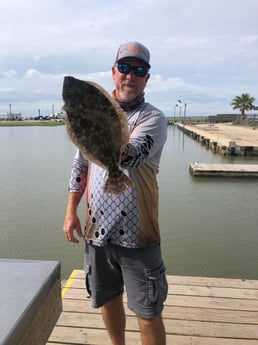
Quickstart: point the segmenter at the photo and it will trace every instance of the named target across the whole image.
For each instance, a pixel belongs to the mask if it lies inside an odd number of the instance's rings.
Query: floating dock
[[[169,284],[169,293],[165,305],[163,316],[166,329],[167,345],[258,345],[258,280],[226,279],[198,277],[175,276],[167,276]],[[74,270],[63,290],[63,311],[46,345],[78,345],[82,344],[99,345],[110,345],[109,337],[103,323],[100,309],[93,309],[86,293],[84,277],[84,272],[80,270]],[[126,345],[140,345],[141,343],[137,319],[133,313],[127,308],[125,296],[124,299],[125,311],[127,316],[126,333]]]
[[[212,176],[233,177],[258,177],[258,164],[227,164],[205,163],[196,163],[198,162],[190,164],[189,169],[190,173],[194,176]]]
[[[188,125],[178,123],[177,127],[186,134],[199,142],[203,145],[215,152],[225,155],[257,156],[258,156],[258,128],[256,131],[256,128],[234,125],[230,123],[224,124],[210,124],[212,123],[202,124]]]

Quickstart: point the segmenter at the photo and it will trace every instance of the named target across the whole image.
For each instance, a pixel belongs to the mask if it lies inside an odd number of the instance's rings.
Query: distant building
[[[213,123],[221,123],[230,122],[234,122],[238,120],[239,120],[240,114],[218,114],[216,115],[212,115],[208,116],[208,122]]]
[[[7,121],[22,120],[23,119],[21,113],[3,113],[5,114],[0,114],[0,120],[2,121],[6,120]]]
[[[246,119],[241,121],[241,115],[239,114],[219,114],[212,116],[208,116],[208,122],[211,123],[222,123],[231,122],[236,124],[241,122],[242,125],[252,125],[250,126],[257,125],[258,123],[258,115],[254,113],[253,114],[247,113],[249,114],[245,114]],[[258,111],[258,107],[256,107],[257,109]]]
[[[7,118],[7,114],[1,114],[0,112],[0,120],[3,121],[1,120],[6,120]]]

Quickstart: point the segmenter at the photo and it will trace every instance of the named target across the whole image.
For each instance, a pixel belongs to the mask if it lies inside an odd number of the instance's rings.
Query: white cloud
[[[83,79],[95,80],[110,92],[114,89],[110,71],[118,45],[124,41],[137,39],[145,44],[151,51],[151,78],[146,89],[146,99],[158,106],[169,115],[176,99],[183,99],[190,104],[189,109],[194,114],[207,114],[231,111],[230,102],[237,94],[248,92],[258,100],[258,90],[257,73],[258,67],[257,0],[234,0],[174,0],[144,0],[140,1],[131,0],[130,5],[124,0],[76,0],[72,2],[64,0],[46,0],[42,3],[31,0],[0,0],[0,44],[1,48],[0,65],[0,112],[4,112],[10,102],[20,111],[27,114],[35,114],[35,109],[42,108],[42,112],[47,112],[52,103],[62,106],[62,83],[64,75],[73,75]]]
[[[16,71],[14,70],[10,70],[3,72],[3,77],[10,78],[17,76],[16,75]]]

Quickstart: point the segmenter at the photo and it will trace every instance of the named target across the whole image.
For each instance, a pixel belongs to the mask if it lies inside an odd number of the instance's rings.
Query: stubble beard
[[[129,102],[133,100],[138,96],[137,92],[137,88],[134,85],[130,84],[126,84],[122,83],[120,87],[119,94],[122,100],[122,101]]]

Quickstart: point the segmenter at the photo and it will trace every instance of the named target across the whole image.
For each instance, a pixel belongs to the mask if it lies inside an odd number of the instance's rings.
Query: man
[[[139,323],[143,345],[166,345],[165,332],[162,316],[163,304],[167,295],[167,284],[160,246],[160,237],[158,221],[158,188],[156,176],[158,172],[161,153],[166,139],[167,126],[164,115],[157,109],[144,101],[144,89],[149,78],[150,56],[148,49],[139,42],[129,42],[121,45],[118,50],[112,70],[112,75],[115,87],[112,95],[127,114],[130,134],[130,140],[122,155],[121,168],[133,180],[133,186],[128,188],[120,195],[105,193],[103,189],[107,176],[107,171],[85,159],[79,151],[76,154],[72,168],[67,208],[64,224],[64,231],[68,240],[74,242],[79,242],[74,235],[74,229],[78,236],[85,238],[86,245],[85,254],[86,285],[92,299],[92,307],[102,307],[102,313],[104,321],[113,345],[125,345],[125,317],[122,298],[125,285],[129,308],[136,313]],[[85,234],[82,234],[80,221],[77,215],[77,208],[85,189],[86,193],[87,208]]]

